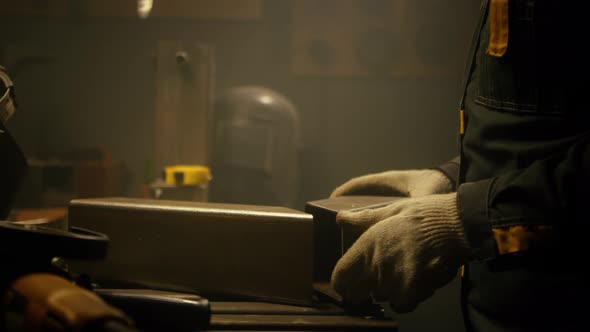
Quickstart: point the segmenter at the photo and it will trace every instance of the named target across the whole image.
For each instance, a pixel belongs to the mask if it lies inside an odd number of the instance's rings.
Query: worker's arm
[[[350,303],[360,302],[370,294],[378,300],[389,300],[395,310],[399,312],[411,311],[419,303],[430,296],[438,288],[451,281],[458,266],[473,260],[492,258],[498,255],[541,249],[550,249],[557,243],[560,250],[574,249],[581,239],[587,241],[588,220],[586,207],[590,196],[590,132],[580,136],[567,150],[542,160],[538,160],[525,169],[482,181],[462,184],[455,193],[410,198],[379,209],[369,209],[356,212],[342,211],[338,213],[337,220],[342,223],[369,226],[368,230],[363,234],[338,262],[332,274],[332,285]]]
[[[449,161],[434,168],[444,174],[451,183],[452,188],[456,188],[458,182],[460,163],[460,157],[458,156]]]
[[[499,254],[506,254],[529,250],[534,247],[548,247],[556,243],[556,237],[561,237],[560,242],[566,241],[572,244],[576,235],[583,236],[588,219],[587,207],[590,202],[590,132],[585,132],[567,150],[543,160],[539,160],[524,169],[497,177],[476,182],[462,184],[458,189],[457,202],[467,238],[475,258],[480,259],[492,258]]]

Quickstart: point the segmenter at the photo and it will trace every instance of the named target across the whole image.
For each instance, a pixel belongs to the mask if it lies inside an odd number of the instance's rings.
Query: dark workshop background
[[[213,47],[215,64],[214,91],[216,95],[234,86],[259,85],[278,91],[293,102],[300,114],[303,145],[298,180],[297,209],[304,210],[304,202],[327,197],[333,188],[354,176],[391,169],[425,168],[452,158],[457,152],[457,107],[460,97],[463,68],[478,9],[478,1],[396,0],[315,0],[261,0],[261,14],[249,19],[213,18],[199,19],[166,17],[98,16],[85,15],[78,1],[60,1],[69,5],[66,15],[53,14],[48,8],[50,1],[27,1],[49,13],[10,14],[10,1],[2,0],[4,14],[0,16],[1,37],[0,62],[15,66],[14,76],[20,107],[9,128],[29,157],[46,159],[72,149],[94,146],[102,148],[114,160],[120,160],[127,167],[126,194],[135,197],[149,175],[146,166],[153,161],[156,76],[154,60],[159,41],[180,41],[202,43]],[[462,331],[458,282],[454,281],[412,313],[400,316],[401,331]],[[314,42],[317,63],[311,65],[295,48],[300,41]],[[322,22],[304,19],[306,10],[326,17]],[[395,14],[383,9],[393,5],[400,9]],[[406,32],[396,35],[387,34],[391,30]],[[411,28],[400,30],[397,22]]]

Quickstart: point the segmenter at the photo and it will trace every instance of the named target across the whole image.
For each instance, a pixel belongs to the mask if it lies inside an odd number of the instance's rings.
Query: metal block
[[[322,282],[330,280],[331,273],[337,261],[356,240],[362,234],[362,230],[357,229],[346,225],[338,225],[336,222],[336,216],[339,211],[344,210],[358,211],[363,209],[383,207],[403,198],[404,197],[374,196],[343,196],[338,197],[306,202],[305,211],[313,215],[314,221],[314,281]]]
[[[71,267],[74,273],[86,273],[102,287],[131,286],[196,293],[209,299],[228,298],[249,298],[295,304],[308,304],[312,303],[313,248],[313,216],[302,212],[280,207],[124,198],[104,198],[100,199],[79,199],[71,201],[68,212],[70,225],[90,229],[107,234],[112,241],[106,260],[94,263],[72,262]]]

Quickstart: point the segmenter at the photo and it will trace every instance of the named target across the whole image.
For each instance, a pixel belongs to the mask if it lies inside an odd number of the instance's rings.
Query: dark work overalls
[[[586,319],[589,297],[588,286],[590,279],[584,271],[590,258],[589,226],[590,220],[590,109],[585,100],[590,93],[586,82],[588,57],[583,49],[588,37],[583,9],[572,2],[552,0],[484,0],[482,4],[482,18],[475,34],[461,108],[461,149],[458,194],[458,203],[468,240],[473,249],[475,261],[465,266],[463,277],[463,305],[467,331],[573,331],[590,330],[590,319]]]

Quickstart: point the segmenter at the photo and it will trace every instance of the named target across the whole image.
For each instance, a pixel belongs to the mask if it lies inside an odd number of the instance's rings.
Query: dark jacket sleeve
[[[571,243],[574,237],[582,234],[590,219],[586,207],[590,205],[590,131],[579,136],[567,150],[546,159],[535,161],[527,168],[501,176],[476,182],[462,184],[458,189],[458,205],[468,240],[474,251],[475,259],[485,259],[494,257],[499,253],[496,246],[498,239],[494,237],[495,229],[504,229],[516,226],[534,228],[540,226],[549,226],[562,243]]]
[[[457,187],[459,173],[460,161],[460,157],[458,156],[445,163],[435,167],[433,168],[441,172],[451,181],[453,189]]]

